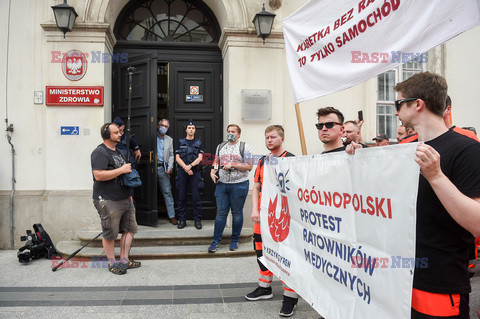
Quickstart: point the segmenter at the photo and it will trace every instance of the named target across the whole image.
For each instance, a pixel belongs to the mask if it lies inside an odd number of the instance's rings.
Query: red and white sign
[[[70,106],[103,106],[104,102],[104,87],[100,86],[46,86],[46,106],[61,106],[65,105]]]
[[[193,95],[198,95],[199,93],[199,86],[190,86],[190,94]]]
[[[463,32],[480,24],[479,0],[457,1],[431,0],[427,1],[409,0],[388,0],[383,1],[363,0],[348,0],[344,1],[332,0],[311,0],[290,16],[282,20],[288,69],[293,90],[295,103],[315,98],[346,89],[419,56],[430,49],[450,39]]]
[[[71,50],[65,54],[62,60],[62,70],[66,78],[72,81],[77,81],[81,79],[86,74],[87,68],[87,59],[84,54],[80,51],[76,50]]]

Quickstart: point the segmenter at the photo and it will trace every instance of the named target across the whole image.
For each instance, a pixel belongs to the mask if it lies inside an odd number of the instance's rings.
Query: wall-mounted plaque
[[[242,119],[248,121],[267,121],[271,119],[271,90],[264,90],[244,89],[241,94],[242,110]]]

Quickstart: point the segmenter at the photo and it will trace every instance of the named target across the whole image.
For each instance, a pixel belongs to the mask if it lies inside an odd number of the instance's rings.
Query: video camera
[[[34,233],[30,230],[26,231],[27,236],[21,236],[21,241],[28,241],[24,246],[20,248],[17,254],[20,263],[28,263],[32,259],[37,259],[41,258],[45,256],[49,259],[52,259],[52,256],[59,256],[49,236],[40,223],[33,225]]]

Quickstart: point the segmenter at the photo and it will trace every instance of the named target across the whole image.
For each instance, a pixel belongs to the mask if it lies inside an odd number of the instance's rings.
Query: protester
[[[428,258],[428,267],[415,269],[412,300],[412,318],[454,318],[469,318],[469,294],[471,290],[468,272],[469,252],[475,236],[480,236],[480,160],[480,143],[448,129],[445,125],[443,117],[447,92],[447,83],[443,77],[425,71],[415,75],[403,82],[396,84],[395,89],[399,95],[395,104],[399,118],[406,126],[413,127],[418,134],[419,140],[426,142],[417,147],[415,160],[421,168],[417,206],[416,258]]]
[[[173,225],[177,225],[179,223],[175,217],[174,200],[171,190],[170,175],[172,171],[174,163],[174,159],[173,140],[170,136],[166,135],[170,125],[169,121],[167,119],[163,119],[158,122],[157,129],[157,172],[158,184],[165,202],[166,207],[169,220]]]
[[[273,273],[258,260],[263,255],[262,250],[262,240],[260,224],[260,212],[264,165],[267,158],[274,157],[284,157],[295,156],[288,152],[283,148],[284,136],[284,128],[280,125],[270,125],[265,130],[265,142],[267,149],[271,152],[267,155],[262,157],[259,161],[256,168],[254,180],[254,186],[252,192],[252,219],[254,223],[254,248],[257,255],[257,261],[260,267],[260,275],[257,288],[252,292],[246,295],[245,298],[252,301],[264,299],[269,299],[273,298],[271,285],[273,278]],[[285,317],[292,316],[298,301],[298,295],[291,289],[283,283],[283,298],[282,307],[279,314]]]
[[[191,119],[187,122],[186,129],[186,138],[179,139],[176,150],[176,162],[180,168],[177,173],[176,185],[178,193],[178,215],[179,219],[178,224],[179,229],[186,227],[187,190],[191,189],[193,203],[194,223],[195,228],[200,229],[202,228],[201,220],[202,216],[200,191],[204,188],[204,182],[201,173],[200,165],[203,158],[203,145],[201,141],[195,138],[196,126]]]
[[[227,142],[222,143],[217,146],[215,155],[214,166],[210,174],[214,183],[216,183],[215,194],[217,209],[212,243],[207,252],[213,253],[219,248],[224,229],[226,224],[226,221],[230,208],[232,213],[232,232],[229,250],[234,251],[238,248],[238,244],[243,224],[243,209],[249,188],[249,184],[248,175],[253,166],[252,161],[252,149],[248,144],[239,141],[241,134],[241,130],[239,126],[235,124],[230,124],[227,128]]]
[[[452,117],[452,103],[451,99],[449,95],[447,95],[445,112],[444,110],[443,115],[443,119],[446,126],[448,128],[460,134],[464,135],[473,139],[477,141],[479,141],[475,133],[469,130],[458,127],[454,125],[453,126]]]
[[[140,159],[141,157],[141,153],[140,148],[136,140],[132,134],[130,137],[130,146],[129,144],[130,150],[129,159],[131,164],[133,164],[133,168],[135,168],[136,164]],[[117,125],[119,129],[122,136],[121,137],[121,142],[117,144],[117,149],[119,149],[126,157],[126,139],[125,124],[121,118],[117,116],[114,120],[113,123]]]
[[[470,131],[476,136],[477,136],[477,132],[475,128],[473,127],[462,127],[462,129]]]
[[[416,142],[418,141],[418,135],[414,129],[410,127],[405,127],[405,128],[407,134],[404,138],[397,142],[399,143],[397,144],[402,144]],[[397,140],[398,140],[398,136],[397,135]]]
[[[344,118],[343,114],[338,110],[332,107],[325,107],[317,110],[318,123],[315,124],[318,131],[318,138],[322,141],[324,148],[324,152],[321,153],[326,153],[340,151],[345,150],[345,146],[344,146],[341,138],[343,134],[344,130],[343,124]]]
[[[399,143],[408,135],[407,130],[407,128],[402,124],[398,127],[397,132],[397,142]]]
[[[91,164],[94,182],[93,189],[93,201],[100,217],[103,234],[102,244],[106,255],[109,261],[109,270],[113,273],[118,275],[125,274],[127,269],[140,267],[141,263],[133,260],[129,260],[129,252],[133,239],[134,234],[137,232],[137,225],[135,217],[135,210],[131,196],[131,188],[123,186],[119,182],[118,177],[123,174],[132,172],[131,163],[126,163],[121,153],[116,147],[121,141],[121,134],[116,124],[112,123],[105,123],[101,129],[101,135],[104,141],[91,153]],[[122,233],[121,239],[120,262],[117,264],[114,253],[114,241],[117,237],[119,232]]]
[[[356,121],[346,121],[343,126],[344,126],[344,131],[342,136],[343,144],[346,145],[350,144],[353,141],[357,143],[362,145],[365,149],[369,147],[365,144],[361,142],[361,135],[360,128],[357,123]]]
[[[389,145],[389,140],[387,135],[383,133],[379,133],[373,140],[376,142],[376,146],[384,146]]]

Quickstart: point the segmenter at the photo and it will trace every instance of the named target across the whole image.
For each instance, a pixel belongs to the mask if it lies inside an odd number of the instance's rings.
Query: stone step
[[[134,247],[146,247],[190,245],[211,245],[214,227],[214,220],[202,221],[202,230],[197,230],[194,226],[194,221],[187,221],[187,227],[179,230],[176,226],[171,224],[166,220],[160,220],[158,227],[143,226],[139,225],[137,233],[134,238]],[[82,246],[87,243],[101,232],[100,226],[96,229],[86,230],[81,230],[76,234]],[[239,243],[251,242],[253,235],[253,228],[243,228],[241,234]],[[222,244],[229,244],[232,229],[226,226],[222,238]],[[90,244],[89,247],[102,247],[102,236]],[[115,243],[116,247],[120,245],[120,238],[120,233]]]
[[[256,254],[253,248],[252,239],[248,242],[240,243],[239,248],[235,251],[228,251],[229,243],[222,244],[217,252],[213,253],[208,253],[208,248],[210,243],[203,245],[189,245],[167,246],[143,247],[133,246],[129,255],[131,259],[171,259],[194,258],[207,258],[230,257],[242,257]],[[96,247],[86,246],[74,258],[86,258],[93,261],[106,261],[106,256],[102,247]],[[65,258],[81,247],[80,241],[61,241],[56,244],[57,251]],[[120,254],[120,248],[116,246],[114,251],[117,258]]]

